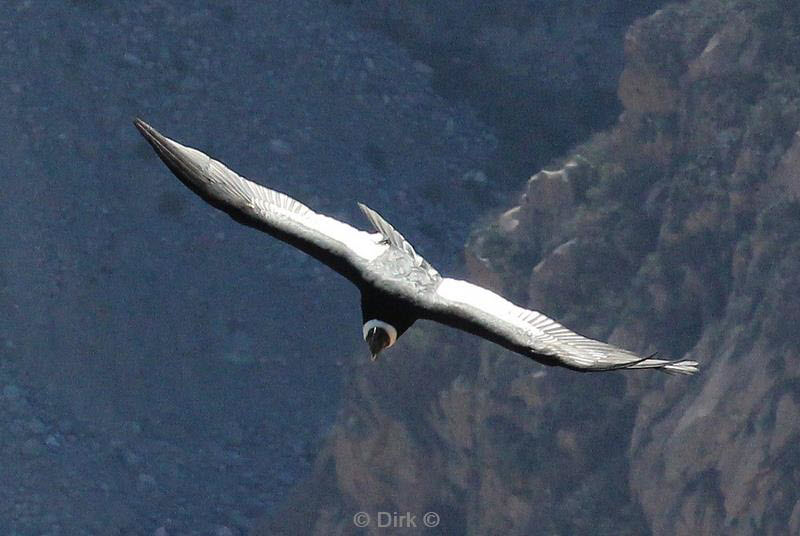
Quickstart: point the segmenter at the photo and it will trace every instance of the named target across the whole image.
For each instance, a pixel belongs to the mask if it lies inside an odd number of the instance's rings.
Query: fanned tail
[[[674,374],[691,375],[697,372],[699,363],[693,360],[687,360],[673,361],[655,358],[657,352],[651,355],[638,361],[620,366],[619,368],[627,368],[631,369],[644,368],[654,368],[669,374]]]
[[[681,360],[683,361],[671,362],[661,368],[664,372],[671,374],[691,375],[698,371],[698,362],[691,360]]]

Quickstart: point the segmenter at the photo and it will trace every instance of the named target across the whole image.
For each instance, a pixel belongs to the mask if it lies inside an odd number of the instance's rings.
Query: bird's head
[[[389,323],[375,319],[371,319],[364,323],[363,328],[363,336],[369,347],[372,360],[376,360],[381,351],[391,346],[396,342],[398,335],[397,329]]]

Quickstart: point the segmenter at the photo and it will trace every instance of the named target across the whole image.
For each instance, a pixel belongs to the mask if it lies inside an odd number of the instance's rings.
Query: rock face
[[[604,0],[600,2],[586,2],[582,0],[508,0],[498,4],[475,0],[432,2],[409,2],[405,0],[338,0],[355,18],[368,27],[385,32],[397,40],[421,60],[421,70],[430,74],[440,92],[457,99],[468,98],[499,130],[504,142],[504,165],[523,174],[589,135],[592,128],[604,128],[613,122],[620,109],[614,97],[623,61],[622,49],[615,44],[621,42],[625,29],[635,18],[647,15],[666,2],[662,0]]]
[[[800,9],[796,3],[695,0],[658,11],[630,27],[625,43],[626,65],[618,90],[625,109],[615,127],[594,137],[530,181],[520,202],[472,237],[469,254],[480,261],[480,279],[588,334],[643,353],[658,350],[672,358],[692,357],[701,362],[701,373],[689,379],[644,373],[581,375],[534,365],[473,338],[432,326],[415,326],[378,367],[357,367],[344,407],[312,480],[286,511],[309,517],[317,534],[357,532],[351,520],[355,511],[438,511],[444,532],[458,534],[786,534],[800,531],[800,351],[800,301],[800,203],[797,198],[800,127],[800,55],[796,54]],[[270,525],[270,531],[285,531],[286,521]]]

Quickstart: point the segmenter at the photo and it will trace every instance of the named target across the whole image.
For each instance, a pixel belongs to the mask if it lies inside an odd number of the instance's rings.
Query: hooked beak
[[[389,336],[384,329],[373,327],[368,332],[365,338],[370,350],[371,356],[371,360],[375,361],[382,350],[389,346],[390,340]]]

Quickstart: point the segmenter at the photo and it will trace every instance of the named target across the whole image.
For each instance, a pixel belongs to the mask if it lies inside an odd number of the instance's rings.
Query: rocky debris
[[[700,55],[688,62],[687,76],[690,82],[695,82],[704,78],[715,79],[737,76],[759,76],[760,64],[764,59],[763,40],[761,36],[761,30],[754,29],[752,21],[744,14],[733,17],[711,36]]]
[[[525,235],[532,235],[540,241],[545,241],[562,222],[570,217],[574,202],[574,190],[575,174],[581,173],[581,165],[574,161],[569,161],[562,169],[554,171],[542,170],[530,178],[527,184],[526,192],[522,196],[517,219],[521,224],[518,231]]]
[[[572,291],[564,296],[565,281],[574,281],[578,279],[580,261],[582,254],[579,239],[572,239],[560,245],[535,266],[531,275],[528,294],[531,304],[557,303],[561,301],[571,302],[575,299],[574,286]],[[550,311],[549,314],[556,314],[561,311]]]
[[[271,442],[262,442],[257,431],[238,432],[237,445],[226,445],[224,437],[210,436],[193,440],[194,447],[187,447],[188,438],[172,437],[164,439],[154,428],[143,429],[139,422],[125,422],[115,430],[96,428],[68,417],[59,417],[65,410],[41,394],[21,387],[20,371],[13,361],[3,360],[0,364],[0,383],[5,384],[0,402],[0,459],[0,531],[10,534],[69,534],[74,533],[109,534],[120,532],[161,535],[178,534],[244,534],[265,509],[276,504],[299,477],[291,468],[309,464],[303,448],[298,448],[299,437],[289,446]],[[285,477],[274,479],[274,465],[284,466]]]
[[[4,386],[2,391],[3,397],[7,400],[11,401],[15,401],[19,400],[23,398],[23,393],[19,386],[13,384],[9,384]]]
[[[504,212],[497,221],[502,231],[508,234],[523,237],[527,240],[534,239],[545,243],[556,229],[572,217],[575,204],[575,189],[584,184],[591,171],[587,162],[578,155],[575,159],[569,160],[562,168],[553,171],[541,170],[530,178],[518,205]]]
[[[277,155],[282,156],[287,156],[291,155],[293,151],[291,145],[287,142],[281,139],[272,139],[269,143],[269,149]]]
[[[478,186],[485,186],[488,184],[489,180],[485,172],[481,170],[469,170],[461,176],[461,180],[467,185]]]
[[[684,38],[684,28],[678,25],[668,10],[659,10],[648,18],[638,21],[627,30],[624,40],[625,66],[620,77],[617,89],[617,94],[627,113],[667,113],[675,110],[678,104],[678,83],[682,70],[679,44]]]
[[[795,134],[791,145],[782,156],[774,175],[774,179],[781,193],[787,193],[793,200],[800,201],[800,129]]]

